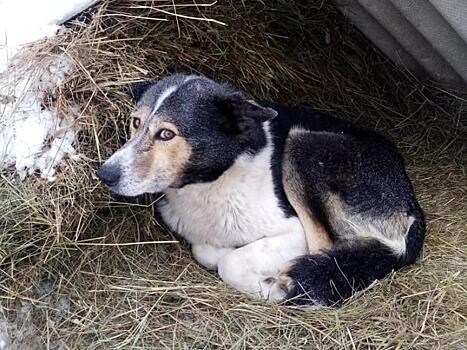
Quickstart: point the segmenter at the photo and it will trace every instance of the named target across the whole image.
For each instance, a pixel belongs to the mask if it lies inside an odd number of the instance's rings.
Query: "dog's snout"
[[[119,180],[121,176],[121,171],[119,166],[114,164],[104,164],[97,172],[97,176],[102,182],[108,186],[112,186],[116,184]]]

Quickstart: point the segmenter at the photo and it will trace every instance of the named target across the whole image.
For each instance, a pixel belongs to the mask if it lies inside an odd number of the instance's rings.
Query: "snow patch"
[[[4,316],[0,313],[0,350],[7,350],[7,346],[8,346],[10,342],[10,338],[8,332],[8,322]]]
[[[45,57],[33,62],[22,60],[17,60],[14,65],[9,67],[6,72],[0,75],[0,130],[0,168],[14,167],[22,180],[38,170],[42,177],[51,181],[55,180],[55,168],[66,155],[76,157],[76,152],[73,146],[76,134],[73,122],[77,114],[76,109],[70,108],[66,116],[61,117],[44,106],[44,100],[47,92],[63,82],[66,76],[73,68],[72,60],[63,54],[56,57]]]
[[[21,0],[0,0],[0,169],[13,167],[22,179],[38,170],[42,177],[52,181],[55,177],[55,170],[65,156],[77,156],[73,145],[77,131],[73,124],[77,113],[73,106],[65,116],[61,116],[44,106],[44,99],[51,90],[62,83],[73,68],[73,61],[64,54],[56,57],[35,58],[27,57],[27,44],[55,35],[61,27],[62,23],[94,4],[98,0],[43,0],[39,1]]]
[[[38,281],[38,288],[33,289],[34,294],[32,300],[19,299],[10,304],[8,315],[0,307],[0,350],[26,350],[49,349],[58,350],[67,349],[62,340],[56,333],[46,334],[39,332],[44,322],[47,322],[48,328],[52,329],[62,324],[69,317],[71,301],[69,296],[60,294],[56,285],[50,281],[46,280]],[[32,302],[33,299],[40,301],[39,303]]]
[[[55,35],[63,22],[78,14],[96,2],[96,0],[43,0],[39,1],[23,0],[0,0],[0,71],[4,71],[9,64],[9,60],[13,58],[21,49],[23,45]]]

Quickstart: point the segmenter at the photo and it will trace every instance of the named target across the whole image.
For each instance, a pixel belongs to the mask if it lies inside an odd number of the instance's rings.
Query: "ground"
[[[328,1],[227,2],[207,6],[173,5],[171,1],[156,6],[152,1],[101,2],[93,13],[71,23],[69,33],[42,45],[42,55],[66,53],[76,61],[78,70],[52,94],[49,103],[60,107],[72,102],[81,106],[77,150],[83,155],[79,161],[70,160],[53,184],[35,178],[22,182],[6,171],[0,174],[0,350],[4,339],[7,349],[198,349],[205,348],[262,349],[465,349],[467,308],[466,277],[467,225],[467,99],[460,93],[420,79],[389,63]],[[417,263],[377,282],[341,307],[304,311],[250,300],[225,286],[216,276],[195,263],[186,244],[162,227],[152,206],[157,196],[133,200],[111,197],[93,175],[98,166],[126,137],[130,101],[124,89],[131,82],[176,71],[192,71],[231,81],[256,96],[293,104],[309,105],[378,130],[396,142],[403,153],[419,199],[427,215],[428,233],[425,248]],[[201,17],[201,21],[179,16]],[[208,20],[224,21],[226,26]]]

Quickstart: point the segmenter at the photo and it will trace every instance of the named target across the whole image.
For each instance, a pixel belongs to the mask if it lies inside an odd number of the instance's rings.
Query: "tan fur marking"
[[[151,109],[147,106],[141,106],[141,107],[131,113],[130,117],[130,139],[134,138],[136,134],[138,129],[133,128],[133,118],[139,118],[140,120],[140,128],[143,126],[149,116],[151,112]]]
[[[285,293],[289,292],[292,287],[293,283],[292,279],[289,275],[289,273],[295,265],[296,263],[296,259],[295,259],[288,261],[281,269],[279,273],[274,278],[274,282],[278,284],[279,288],[283,290]]]
[[[285,156],[283,168],[283,183],[286,195],[290,203],[296,212],[304,230],[308,247],[308,251],[311,253],[315,253],[323,249],[331,248],[332,242],[327,231],[308,207],[304,200],[303,196],[304,190],[299,176],[293,167],[293,163],[287,160]]]
[[[326,209],[329,214],[330,223],[334,231],[340,235],[339,239],[349,240],[373,238],[378,240],[389,247],[396,253],[401,254],[405,252],[406,245],[405,238],[410,227],[414,221],[414,218],[410,216],[405,212],[398,212],[386,217],[366,217],[362,214],[350,214],[345,204],[340,197],[334,194],[329,194],[329,198],[326,202]]]
[[[174,186],[180,179],[180,176],[190,157],[192,152],[190,144],[180,135],[174,124],[167,122],[161,122],[156,126],[155,130],[147,135],[146,140],[141,140],[142,143],[150,145],[148,150],[144,152],[140,152],[135,160],[135,170],[140,178],[145,178],[151,176],[157,178],[162,182],[167,182]],[[169,129],[177,135],[171,140],[167,141],[161,141],[153,140],[153,134],[162,129]]]

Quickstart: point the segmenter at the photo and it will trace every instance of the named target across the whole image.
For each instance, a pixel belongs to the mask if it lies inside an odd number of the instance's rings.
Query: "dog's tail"
[[[423,214],[419,215],[411,225],[406,237],[406,250],[404,255],[397,255],[388,247],[376,239],[363,240],[356,243],[348,243],[336,244],[330,249],[318,254],[306,255],[296,259],[288,272],[291,283],[286,299],[286,303],[294,305],[331,305],[340,303],[356,292],[367,287],[376,280],[381,279],[392,271],[397,270],[407,265],[414,263],[422,247],[426,229]]]

